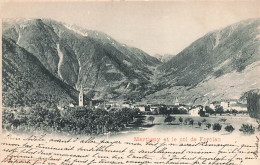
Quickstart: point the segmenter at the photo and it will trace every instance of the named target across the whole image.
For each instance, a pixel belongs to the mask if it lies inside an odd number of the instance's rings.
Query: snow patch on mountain
[[[220,64],[216,67],[215,66],[214,71],[216,71],[220,69],[231,61],[230,59],[229,59],[225,61]]]
[[[79,59],[78,61],[79,71],[79,75],[80,73],[82,68],[81,67],[81,63]]]
[[[25,27],[29,26],[25,24],[21,24],[20,27],[23,29],[25,29]]]
[[[131,87],[130,86],[130,83],[128,83],[126,87],[127,88]]]
[[[18,38],[16,44],[20,45],[19,44],[20,39],[21,37],[21,33],[20,35],[21,32],[19,30],[18,34]]]
[[[78,30],[72,26],[65,24],[64,25],[65,27],[70,30],[80,35],[87,37],[88,35],[88,33],[80,31],[81,30]]]
[[[133,70],[137,73],[142,73],[142,71],[134,69],[136,70]]]
[[[131,65],[133,64],[125,60],[123,60],[123,63],[129,66],[133,66]]]
[[[112,68],[108,70],[107,73],[120,73],[114,68]]]
[[[61,76],[60,68],[63,61],[63,56],[64,58],[62,51],[60,49],[60,45],[58,44],[56,44],[58,54],[59,58],[58,67],[58,74],[61,79],[63,79],[62,74]]]
[[[216,42],[215,40],[215,45],[213,47],[214,50],[219,44],[220,40],[220,31],[216,33],[216,39],[215,37]]]

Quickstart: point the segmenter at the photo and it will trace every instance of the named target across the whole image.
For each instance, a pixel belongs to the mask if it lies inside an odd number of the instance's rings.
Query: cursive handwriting
[[[159,138],[149,139],[136,139],[132,141],[122,139],[118,140],[107,139],[103,138],[87,137],[54,138],[47,135],[35,135],[22,138],[17,135],[12,135],[10,134],[5,136],[4,140],[1,143],[1,154],[3,157],[0,162],[4,165],[12,164],[34,165],[38,164],[51,165],[86,165],[105,164],[109,165],[128,164],[133,165],[156,164],[187,164],[191,165],[200,164],[205,164],[218,165],[223,164],[228,165],[249,164],[253,165],[255,162],[259,162],[259,136],[253,137],[254,141],[243,142],[225,143],[225,140],[217,141],[208,141],[186,142],[184,143],[175,141],[167,143]]]

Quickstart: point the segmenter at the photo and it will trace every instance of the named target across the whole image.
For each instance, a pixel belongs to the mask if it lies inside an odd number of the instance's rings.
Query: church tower
[[[179,106],[179,102],[177,97],[175,97],[174,105],[175,105]]]
[[[79,95],[79,102],[78,106],[82,107],[84,105],[83,102],[84,98],[83,100],[83,93],[82,84],[81,87]]]

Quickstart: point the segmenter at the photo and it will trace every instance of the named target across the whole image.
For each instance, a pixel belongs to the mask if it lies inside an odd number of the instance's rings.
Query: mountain
[[[172,59],[173,56],[174,58],[174,55],[168,54],[162,54],[164,55],[159,54],[155,54],[154,57],[155,57],[162,62],[167,62]]]
[[[16,44],[13,40],[3,37],[2,42],[2,94],[3,98],[2,99],[3,105],[7,107],[20,106],[33,106],[37,104],[49,105],[50,106],[56,105],[61,102],[69,104],[70,103],[76,103],[78,93],[77,91],[58,79],[49,72],[40,62],[36,57],[27,51]]]
[[[245,92],[254,89],[260,88],[260,77],[259,73],[260,67],[260,19],[250,19],[229,26],[223,29],[212,32],[209,33],[195,41],[189,46],[182,51],[167,62],[158,67],[158,69],[163,76],[157,78],[161,81],[158,83],[165,87],[146,97],[149,100],[172,99],[179,96],[179,100],[186,103],[193,102],[200,104],[206,102],[212,102],[216,100],[236,98],[237,99]]]
[[[82,87],[87,98],[98,99],[124,99],[137,101],[142,100],[154,103],[170,103],[176,96],[181,103],[202,104],[225,99],[238,99],[242,97],[249,91],[260,89],[260,19],[249,19],[209,33],[195,41],[189,46],[175,56],[170,57],[160,55],[156,58],[151,56],[139,49],[127,46],[118,42],[111,37],[101,32],[84,29],[80,27],[46,19],[13,19],[3,21],[3,102],[8,105],[13,100],[17,101],[16,105],[22,104],[21,98],[28,100],[26,104],[38,101],[43,103],[50,99],[53,104],[62,101],[77,103],[78,90]]]
[[[78,89],[82,86],[86,95],[91,98],[100,99],[107,97],[113,98],[115,97],[122,96],[127,97],[130,92],[142,93],[147,89],[146,85],[151,84],[150,78],[153,74],[156,66],[160,64],[159,60],[151,56],[139,49],[127,46],[118,42],[109,36],[101,32],[88,30],[79,27],[74,25],[70,25],[47,19],[21,19],[17,20],[5,20],[3,23],[3,36],[14,41],[18,45],[36,57],[49,72],[57,78],[72,87]]]

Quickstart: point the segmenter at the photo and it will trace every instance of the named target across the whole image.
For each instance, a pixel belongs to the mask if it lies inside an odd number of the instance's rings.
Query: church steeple
[[[175,97],[174,105],[179,105],[178,97]]]
[[[82,84],[81,86],[79,96],[79,102],[78,106],[82,107],[84,105],[83,102],[84,99],[83,96],[84,98],[83,93]]]

